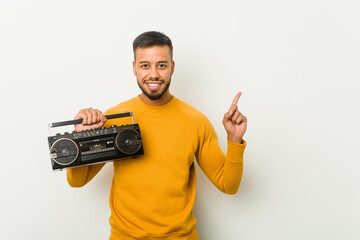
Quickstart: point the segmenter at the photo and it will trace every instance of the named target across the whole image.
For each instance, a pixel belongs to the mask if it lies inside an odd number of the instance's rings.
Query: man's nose
[[[160,77],[159,72],[157,68],[158,67],[152,67],[150,71],[149,77],[153,79],[158,79]]]

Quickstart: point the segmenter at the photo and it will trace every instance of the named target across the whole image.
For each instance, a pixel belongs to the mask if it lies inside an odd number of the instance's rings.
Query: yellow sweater
[[[130,111],[134,113],[135,122],[139,124],[143,141],[144,155],[134,159],[122,159],[114,161],[114,175],[111,188],[109,201],[111,210],[110,222],[111,228],[110,240],[145,239],[198,239],[195,227],[196,221],[192,213],[195,197],[196,183],[194,161],[194,155],[202,170],[215,186],[222,191],[229,194],[235,194],[241,181],[243,165],[243,154],[246,143],[238,144],[228,141],[228,147],[226,157],[219,146],[217,136],[210,122],[204,115],[188,104],[174,97],[168,104],[161,106],[150,106],[143,103],[138,96],[105,111],[105,114],[112,114]],[[100,170],[104,164],[80,167],[67,170],[67,178],[70,185],[74,187],[81,187],[90,181]],[[131,123],[131,118],[107,120],[105,126],[126,124]]]

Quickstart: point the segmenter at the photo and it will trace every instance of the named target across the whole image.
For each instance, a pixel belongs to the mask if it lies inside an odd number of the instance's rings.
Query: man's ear
[[[136,64],[134,59],[133,64],[133,72],[135,76],[137,75],[136,72]]]
[[[172,70],[171,68],[171,77],[173,75],[175,66],[175,61],[172,61],[171,66]]]

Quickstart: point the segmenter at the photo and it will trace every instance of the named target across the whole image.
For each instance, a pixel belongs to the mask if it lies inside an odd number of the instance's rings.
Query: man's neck
[[[159,106],[164,105],[168,103],[172,100],[173,96],[168,92],[161,97],[161,98],[157,100],[152,100],[150,99],[143,93],[140,94],[139,97],[142,102],[148,105],[155,106]]]

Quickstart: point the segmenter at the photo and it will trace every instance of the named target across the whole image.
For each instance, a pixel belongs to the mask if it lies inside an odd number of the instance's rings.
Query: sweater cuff
[[[245,148],[247,144],[247,143],[244,139],[241,144],[236,143],[232,142],[227,139],[228,146],[227,150],[227,154],[226,155],[228,159],[234,161],[238,161],[241,159],[243,159],[243,155]]]

